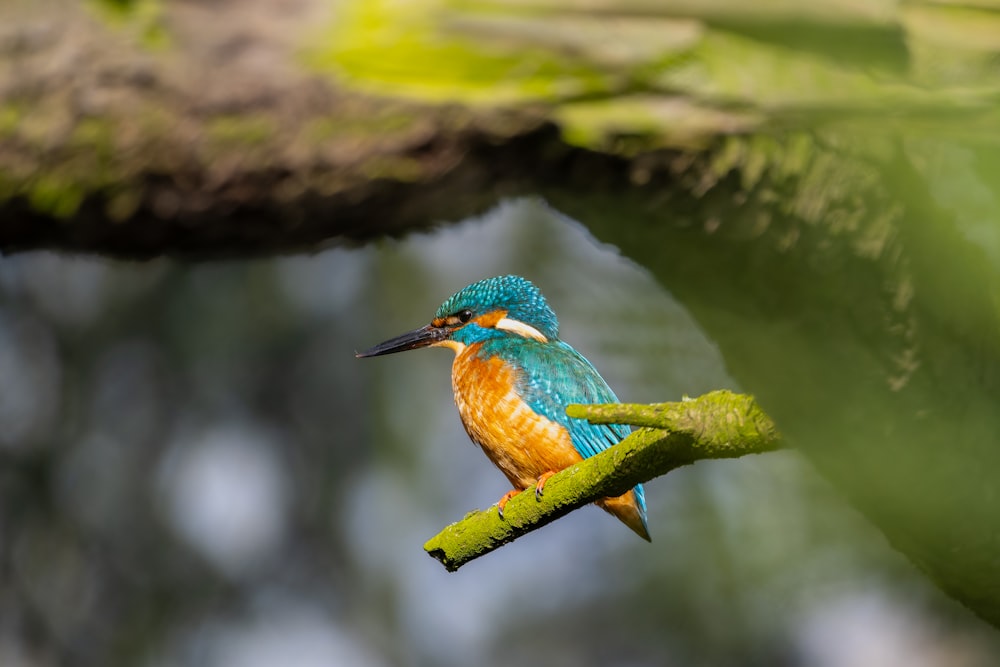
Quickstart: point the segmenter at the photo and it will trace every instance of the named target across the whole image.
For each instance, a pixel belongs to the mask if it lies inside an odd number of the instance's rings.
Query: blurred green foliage
[[[164,11],[163,0],[88,0],[88,4],[95,9],[96,13],[110,24],[138,36],[140,43],[146,48],[152,50],[161,50],[169,47],[171,43],[168,30],[163,21]]]
[[[806,128],[874,118],[877,126],[891,113],[904,123],[959,109],[973,115],[994,116],[996,54],[1000,49],[1000,25],[989,8],[951,7],[922,3],[858,3],[830,0],[805,6],[782,2],[745,3],[724,1],[706,3],[610,2],[488,2],[473,0],[430,0],[404,4],[385,2],[345,2],[327,29],[308,38],[307,62],[353,86],[379,93],[436,101],[454,100],[479,104],[543,103],[552,105],[567,137],[586,146],[614,150],[609,136],[643,135],[642,147],[707,145],[717,135],[783,128]]]

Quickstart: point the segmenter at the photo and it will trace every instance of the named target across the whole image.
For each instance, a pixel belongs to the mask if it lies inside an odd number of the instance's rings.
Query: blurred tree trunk
[[[49,248],[140,258],[168,254],[205,257],[272,253],[312,248],[332,240],[366,240],[460,218],[486,209],[501,196],[528,191],[528,183],[568,152],[540,113],[395,102],[341,89],[300,63],[295,37],[331,11],[321,2],[273,2],[170,3],[148,18],[137,10],[50,0],[0,5],[0,251]]]

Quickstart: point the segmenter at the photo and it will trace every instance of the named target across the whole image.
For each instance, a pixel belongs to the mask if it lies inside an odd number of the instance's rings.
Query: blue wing
[[[585,420],[569,418],[566,414],[566,406],[573,404],[608,403],[618,402],[616,395],[589,361],[569,345],[560,341],[545,343],[521,339],[515,350],[498,340],[484,352],[501,356],[521,370],[516,389],[532,410],[565,427],[570,434],[573,445],[583,458],[588,458],[619,442],[630,433],[630,427],[623,425],[604,425],[592,424]],[[634,488],[638,505],[645,522],[646,508],[643,489],[640,484]]]

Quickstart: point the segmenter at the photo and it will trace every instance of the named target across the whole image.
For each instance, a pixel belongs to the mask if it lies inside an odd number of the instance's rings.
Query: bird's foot
[[[545,484],[549,478],[555,474],[555,471],[548,471],[541,474],[536,481],[535,492],[536,501],[540,500],[543,494]]]
[[[501,519],[503,519],[504,509],[509,500],[519,493],[521,491],[517,489],[512,489],[506,493],[498,500],[497,505],[498,513]]]

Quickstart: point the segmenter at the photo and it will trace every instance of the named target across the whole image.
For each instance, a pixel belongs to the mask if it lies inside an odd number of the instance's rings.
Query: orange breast
[[[452,377],[455,400],[463,423],[469,435],[504,473],[516,489],[531,487],[543,472],[560,470],[583,459],[573,446],[568,432],[564,427],[534,412],[515,392],[516,370],[496,358],[484,360],[475,355],[479,345],[473,345],[460,351],[453,362]]]

